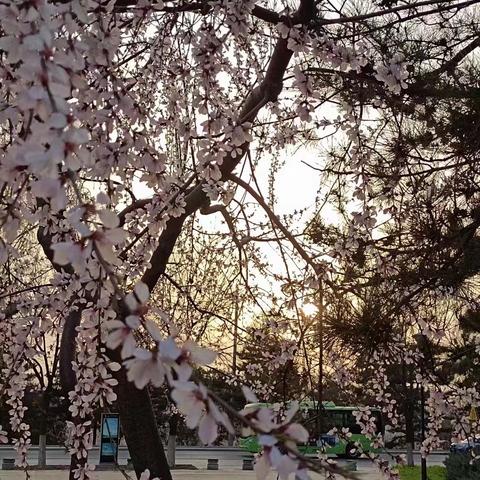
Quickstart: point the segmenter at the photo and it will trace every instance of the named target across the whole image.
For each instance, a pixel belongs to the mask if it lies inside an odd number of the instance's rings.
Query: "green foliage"
[[[469,454],[455,453],[451,453],[445,461],[447,475],[446,480],[478,480],[480,477],[480,462],[477,461],[470,465],[472,458]]]
[[[420,466],[409,467],[407,466],[403,466],[399,468],[400,480],[421,480],[421,471]],[[427,472],[428,480],[446,480],[446,468],[441,466],[429,466]]]

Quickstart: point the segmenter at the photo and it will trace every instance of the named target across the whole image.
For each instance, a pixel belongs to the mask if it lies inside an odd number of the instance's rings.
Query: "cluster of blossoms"
[[[437,389],[437,392],[433,391],[435,398],[432,402],[432,407],[438,400],[441,404],[441,410],[446,417],[450,419],[453,430],[451,438],[451,442],[459,442],[472,438],[473,434],[478,431],[478,421],[472,421],[470,414],[472,407],[478,409],[480,405],[480,395],[478,391],[475,387],[465,388],[466,387],[457,388],[453,387],[453,391],[448,391],[448,389]],[[438,434],[438,431],[443,425],[437,417],[435,412],[432,413],[432,422],[428,424],[429,429],[428,435],[434,437]],[[434,409],[428,406],[429,410]]]
[[[386,373],[386,367],[389,361],[389,352],[385,351],[376,351],[373,355],[375,367],[375,373],[368,385],[367,392],[375,401],[379,406],[382,413],[382,421],[386,421],[385,430],[394,429],[398,424],[398,415],[396,402],[389,390],[390,382]],[[383,435],[379,428],[379,423],[378,410],[375,414],[369,407],[359,407],[353,414],[357,424],[361,429],[361,433],[367,437],[375,449],[381,449],[385,447],[385,443]],[[384,477],[390,480],[398,480],[399,474],[392,469],[392,465],[376,453],[366,452],[367,457],[373,462]],[[403,356],[404,351],[400,348],[396,355]],[[398,463],[403,462],[403,458],[397,456],[396,461]],[[345,432],[342,432],[342,438],[347,439]],[[362,445],[357,443],[357,447],[362,451]]]
[[[83,240],[66,240],[56,247],[59,264],[64,265],[71,260],[80,271],[93,250],[97,249],[109,263],[118,264],[111,252],[111,245],[117,245],[123,239],[121,230],[97,231],[88,227],[84,220],[91,213],[81,206],[70,211],[64,220],[55,214],[65,208],[70,187],[78,194],[75,172],[90,167],[98,177],[108,177],[112,171],[124,168],[131,152],[139,152],[147,167],[156,161],[156,156],[148,144],[142,143],[143,135],[137,135],[135,139],[124,135],[119,121],[116,131],[118,142],[112,142],[113,118],[122,116],[128,112],[129,121],[139,120],[138,110],[134,106],[131,93],[115,78],[113,92],[101,93],[95,84],[104,86],[103,75],[111,63],[120,42],[120,30],[110,28],[98,17],[94,22],[91,12],[95,2],[81,2],[50,4],[41,1],[31,7],[20,2],[0,6],[1,27],[5,34],[0,40],[0,49],[6,54],[0,72],[1,78],[16,78],[9,94],[11,101],[2,107],[1,121],[28,125],[18,143],[9,148],[0,165],[2,181],[8,181],[12,192],[12,205],[1,214],[2,236],[7,242],[13,241],[20,225],[20,217],[48,225],[50,233],[65,237],[66,230],[71,227],[79,233]],[[47,205],[49,209],[38,210],[33,217],[23,203],[13,201],[26,192]],[[87,64],[96,73],[86,81]],[[85,145],[89,142],[98,144],[95,154]],[[2,259],[9,250],[2,239]],[[108,202],[114,200],[117,193],[113,190],[107,198]],[[113,109],[111,100],[112,94],[118,102]],[[88,128],[103,123],[106,128]],[[19,58],[23,62],[17,69]],[[104,138],[104,131],[111,132]],[[83,24],[90,24],[86,30]],[[65,31],[66,35],[56,35]]]
[[[107,209],[96,209],[91,205],[73,208],[66,216],[72,227],[81,235],[81,239],[77,241],[73,240],[55,243],[52,247],[54,254],[54,261],[59,265],[72,265],[78,275],[85,275],[88,271],[89,275],[94,276],[94,272],[98,269],[98,262],[92,260],[92,252],[96,253],[99,260],[107,261],[109,265],[115,266],[119,264],[119,260],[113,248],[125,241],[126,233],[123,229],[118,228],[119,220],[115,213]],[[100,223],[101,227],[96,227]]]
[[[346,388],[354,384],[355,380],[355,376],[351,366],[346,361],[344,365],[336,358],[332,358],[332,363],[330,364],[335,364],[333,361],[334,360],[338,363],[332,373],[332,377],[336,384],[340,386],[340,388]]]
[[[113,390],[118,382],[112,376],[112,372],[117,371],[121,366],[113,362],[109,361],[105,354],[98,347],[99,334],[98,323],[104,313],[100,310],[88,309],[83,312],[81,326],[78,327],[78,348],[76,359],[73,363],[73,368],[76,378],[76,382],[74,390],[68,393],[71,404],[69,408],[73,420],[69,424],[69,437],[67,443],[70,452],[77,460],[77,466],[74,472],[75,478],[82,480],[89,480],[93,466],[87,464],[88,452],[92,447],[93,435],[91,419],[96,407],[107,407],[115,401],[117,397]]]
[[[379,353],[377,351],[373,356],[375,362],[379,362],[379,365],[376,369],[376,374],[374,379],[372,379],[371,386],[370,388],[377,404],[382,406],[382,410],[385,420],[389,422],[390,425],[394,426],[398,425],[398,421],[396,409],[396,400],[392,398],[392,394],[388,390],[390,383],[385,367],[382,365]]]
[[[255,5],[254,0],[220,0],[219,2],[215,2],[215,6],[225,10],[225,24],[231,31],[234,36],[239,37],[246,36],[250,24],[251,12]]]
[[[258,358],[251,362],[245,363],[244,370],[240,375],[244,385],[248,385],[249,388],[262,398],[269,398],[275,389],[271,382],[265,382],[265,378],[275,378],[278,374],[278,370],[292,362],[296,361],[299,349],[297,341],[291,339],[281,338],[278,343],[275,351],[261,350],[258,354]],[[255,340],[262,344],[269,341],[270,330],[273,332],[278,332],[285,329],[284,323],[271,319],[264,325],[268,328],[259,328],[254,330],[253,333]]]
[[[29,127],[19,134],[24,138],[8,150],[2,160],[1,176],[19,196],[29,183],[34,195],[48,202],[53,213],[63,208],[67,202],[64,186],[65,178],[60,175],[58,166],[64,164],[63,173],[89,162],[89,153],[83,146],[90,138],[88,131],[80,126],[69,99],[73,88],[79,92],[87,86],[79,73],[85,66],[85,45],[78,41],[67,42],[65,37],[55,35],[67,24],[73,39],[80,26],[72,21],[72,14],[84,19],[80,2],[74,5],[69,3],[61,7],[42,2],[30,7],[20,2],[11,2],[0,6],[1,29],[6,33],[0,40],[0,48],[5,54],[0,71],[0,78],[15,77],[16,81],[11,86],[11,102],[2,112],[2,121],[10,121],[17,125],[22,119]],[[20,225],[19,221],[27,212],[19,210],[19,205],[13,202],[12,207],[2,219],[3,233],[9,231],[9,236],[14,236]],[[14,67],[21,58],[21,66]]]
[[[216,400],[204,385],[193,382],[191,376],[194,366],[208,365],[214,361],[216,354],[189,341],[180,344],[179,340],[173,336],[164,336],[157,325],[150,320],[144,318],[145,306],[149,296],[148,289],[144,284],[138,282],[133,291],[124,300],[130,311],[124,322],[117,320],[110,320],[107,324],[108,328],[106,341],[110,348],[120,348],[129,379],[139,388],[143,388],[150,383],[157,387],[166,383],[171,389],[171,396],[180,412],[184,417],[188,428],[198,428],[199,439],[206,444],[212,444],[218,436],[218,426],[233,434],[233,426],[227,414],[235,415],[242,419],[243,423],[259,435],[259,441],[263,448],[263,452],[258,458],[255,465],[259,478],[264,478],[272,468],[286,479],[292,473],[303,479],[308,478],[306,466],[299,461],[296,454],[296,444],[308,441],[308,433],[304,427],[291,421],[298,410],[298,405],[294,403],[281,419],[275,409],[261,408],[244,410],[239,413],[221,411]],[[136,346],[135,332],[143,327],[149,334],[155,345],[152,350]],[[244,388],[245,398],[250,402],[258,402],[257,397],[249,390]]]
[[[300,120],[307,122],[312,120],[311,114],[314,110],[314,106],[311,101],[311,97],[318,97],[318,92],[315,92],[312,78],[305,73],[297,66],[294,70],[294,74],[295,78],[293,83],[295,87],[302,95],[297,103],[297,106],[295,111]]]
[[[195,165],[184,168],[210,200],[220,199],[227,205],[234,191],[223,186],[223,166],[241,159],[254,139],[252,133],[254,113],[272,99],[268,95],[236,122],[232,100],[262,77],[251,79],[252,72],[265,70],[258,59],[250,69],[231,66],[228,62],[268,51],[263,30],[255,48],[237,51],[252,27],[251,15],[256,3],[250,0],[222,0],[206,2],[200,17],[180,22],[159,19],[159,36],[151,42],[148,21],[152,12],[164,10],[164,2],[138,2],[131,15],[113,13],[115,2],[104,3],[91,0],[57,2],[16,0],[0,5],[0,77],[5,99],[0,100],[0,125],[13,125],[11,137],[0,162],[0,190],[10,194],[0,214],[0,265],[15,257],[14,241],[24,222],[43,228],[52,238],[46,250],[53,250],[53,266],[63,272],[53,279],[53,286],[83,298],[74,308],[84,308],[77,338],[78,352],[73,366],[77,384],[70,394],[72,420],[70,451],[78,458],[77,479],[89,478],[90,470],[86,460],[92,437],[90,418],[95,405],[106,406],[115,400],[113,371],[121,367],[109,361],[99,345],[118,351],[128,377],[139,389],[167,384],[189,427],[198,428],[200,439],[207,444],[217,439],[219,425],[231,433],[233,428],[224,408],[205,387],[192,381],[193,367],[212,364],[216,355],[191,341],[182,342],[179,335],[165,333],[147,316],[148,286],[136,280],[150,267],[151,255],[172,218],[180,224],[187,212],[186,190],[191,191],[191,182],[182,180],[184,152],[191,150]],[[307,478],[306,465],[297,459],[296,444],[307,440],[307,430],[292,421],[297,408],[293,406],[281,420],[271,408],[235,413],[258,434],[263,450],[255,467],[260,478],[274,468],[283,479],[294,473],[300,479]],[[355,212],[346,243],[335,246],[335,256],[345,258],[360,245],[363,237],[377,225],[378,209],[370,203],[373,182],[363,168],[369,157],[364,148],[359,115],[353,105],[345,105],[344,116],[337,121],[352,144],[348,156],[355,180],[354,198],[361,203],[361,211]],[[6,364],[18,366],[6,372],[12,430],[19,455],[18,465],[26,466],[26,450],[31,439],[24,418],[23,394],[26,382],[26,360],[36,353],[29,348],[30,320],[1,323],[8,332]],[[306,25],[292,25],[280,21],[274,28],[297,58],[308,54],[342,74],[361,71],[369,62],[362,41],[348,47],[324,34],[315,36]],[[293,117],[311,123],[321,99],[312,76],[302,68],[302,59],[293,70],[293,88],[301,96],[294,101]],[[396,95],[405,89],[409,71],[402,55],[395,55],[388,63],[378,62],[375,78]],[[122,216],[117,214],[114,206],[124,204],[126,193],[138,179],[155,192],[150,201]],[[137,53],[117,62],[130,39],[120,26],[131,25],[131,31],[140,31],[138,44],[152,45],[147,58]],[[258,142],[266,146],[273,137],[276,146],[295,142],[299,132],[296,126],[281,126]],[[373,392],[393,424],[395,404],[386,391],[388,384],[384,370]],[[296,343],[285,341],[279,355],[264,354],[271,371],[295,358]],[[363,431],[381,445],[370,410],[361,411],[357,417]],[[173,160],[159,146],[169,134],[166,126],[175,132]],[[93,199],[83,199],[91,194],[89,182],[103,182],[107,186]],[[127,315],[120,315],[111,304],[124,303]],[[276,106],[271,109],[280,118],[291,113]],[[186,45],[187,54],[176,49],[174,37]],[[120,286],[136,284],[132,292],[124,296]],[[148,333],[151,349],[137,341]],[[442,398],[431,396],[432,410]],[[348,381],[348,373],[341,371],[342,382]],[[155,69],[166,73],[159,81]],[[229,36],[239,43],[228,45]],[[432,420],[432,431],[437,430],[437,422]],[[161,108],[154,104],[165,97]],[[248,401],[257,400],[247,391]],[[85,177],[87,194],[82,190]],[[141,479],[151,476],[146,470]],[[176,31],[179,24],[188,26]]]
[[[256,460],[255,469],[258,478],[266,478],[272,469],[278,472],[281,478],[287,480],[292,473],[299,479],[305,480],[309,478],[306,465],[301,462],[295,454],[297,443],[305,443],[309,439],[308,431],[301,425],[292,421],[298,410],[298,403],[293,402],[282,418],[273,408],[247,408],[241,411],[240,415],[246,420],[251,430],[257,432],[259,441],[263,448],[262,452]],[[244,393],[247,400],[252,403],[258,402],[256,396],[250,391],[244,388]],[[248,434],[248,429],[243,433]]]
[[[312,39],[306,27],[300,24],[290,26],[285,23],[279,23],[277,26],[277,30],[282,38],[287,40],[287,45],[289,49],[293,52],[298,53],[308,51],[312,43]]]
[[[368,407],[362,407],[353,413],[356,419],[356,423],[361,427],[361,433],[367,436],[372,443],[373,448],[380,448],[384,447],[384,442],[381,434],[378,430],[377,418],[372,413]],[[367,455],[373,462],[387,480],[399,480],[399,474],[393,470],[389,462],[381,458],[379,454],[368,453]],[[358,449],[362,447],[357,444]]]
[[[23,400],[27,378],[27,374],[25,366],[22,362],[18,367],[15,374],[10,374],[8,387],[6,391],[8,398],[6,402],[10,407],[9,413],[10,417],[10,425],[14,438],[14,444],[17,454],[16,465],[24,468],[28,468],[27,455],[27,451],[31,443],[30,434],[30,429],[28,424],[24,422],[24,416],[27,409],[24,405]]]
[[[274,353],[266,351],[261,352],[261,356],[265,361],[263,365],[270,371],[274,372],[273,371],[278,368],[285,365],[288,362],[294,360],[295,357],[298,350],[298,346],[296,341],[286,339],[282,339],[279,345],[281,351]]]
[[[383,446],[383,440],[381,435],[378,431],[378,419],[368,407],[359,407],[358,410],[354,411],[353,414],[356,420],[357,425],[361,426],[361,433],[367,436],[373,443],[376,448]]]
[[[222,425],[229,433],[234,433],[233,427],[227,415],[218,408],[216,404],[212,401],[206,389],[202,384],[198,385],[190,381],[175,381],[173,384],[172,397],[176,404],[178,409],[185,417],[186,423],[189,428],[194,428],[198,427],[198,433],[200,440],[206,444],[210,444],[215,441],[218,435],[218,425]]]
[[[405,62],[405,57],[401,54],[398,53],[393,56],[387,66],[386,64],[380,63],[375,66],[376,73],[375,78],[380,81],[393,93],[399,95],[403,89],[407,88],[406,80],[409,78],[408,63]]]
[[[274,387],[270,384],[266,383],[266,382],[259,379],[252,379],[254,380],[249,380],[249,382],[244,382],[244,383],[249,385],[250,387],[255,393],[263,398],[269,398],[274,392]]]
[[[127,371],[127,378],[132,381],[140,390],[150,383],[157,387],[167,383],[172,390],[171,396],[176,403],[178,410],[184,415],[187,425],[191,428],[198,428],[199,438],[206,444],[211,444],[218,437],[218,424],[223,425],[228,431],[233,433],[233,428],[228,417],[217,406],[209,396],[204,386],[195,384],[190,379],[194,366],[210,365],[215,359],[216,354],[209,350],[201,347],[191,341],[187,341],[182,344],[173,336],[163,336],[157,324],[143,317],[144,308],[149,296],[148,287],[140,282],[135,286],[134,291],[126,296],[125,302],[131,314],[126,317],[124,322],[114,319],[107,322],[107,334],[106,343],[109,348],[114,349],[121,347],[121,356]],[[134,332],[143,326],[149,334],[155,345],[153,349],[142,348],[136,345]]]
[[[443,426],[444,418],[446,417],[450,410],[445,400],[445,397],[443,393],[439,391],[433,391],[430,389],[426,404],[426,411],[428,415],[427,432],[426,437],[421,446],[421,452],[422,456],[426,456],[432,451],[436,449],[441,449],[443,446],[439,436],[439,432]]]
[[[13,435],[12,439],[17,453],[16,465],[24,468],[28,468],[27,457],[27,451],[31,443],[29,425],[23,420],[27,409],[23,402],[27,381],[28,370],[26,363],[28,358],[34,358],[36,351],[31,347],[29,335],[34,327],[36,319],[25,315],[23,318],[3,319],[2,327],[6,342],[4,344],[6,348],[3,357],[4,366],[2,373],[8,382],[2,387],[8,396],[6,402],[9,406],[10,428]],[[5,432],[2,431],[1,437],[2,443],[6,442]]]
[[[332,66],[340,69],[340,71],[353,71],[360,72],[362,68],[368,64],[368,58],[366,54],[367,49],[366,45],[361,42],[357,43],[355,46],[345,45],[333,39],[326,35],[320,35],[312,40],[312,53],[324,61]]]

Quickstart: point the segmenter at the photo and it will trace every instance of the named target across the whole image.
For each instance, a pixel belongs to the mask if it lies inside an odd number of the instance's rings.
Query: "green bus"
[[[358,458],[362,452],[376,452],[367,436],[361,433],[361,428],[356,422],[353,412],[358,411],[358,407],[348,406],[338,406],[331,402],[323,402],[323,407],[320,411],[318,402],[301,402],[295,419],[309,431],[310,437],[308,443],[299,446],[300,451],[305,454],[314,454],[324,447],[325,453],[350,458]],[[256,436],[240,437],[239,446],[250,453],[258,453],[261,449]],[[384,434],[384,429],[380,409],[370,408],[371,415],[375,418],[376,432]],[[339,431],[343,428],[349,428],[351,435],[347,442],[336,435],[331,435],[327,433],[336,427]],[[245,410],[252,410],[262,407],[272,407],[272,404],[262,403],[253,403],[246,405]],[[322,432],[318,433],[321,428]]]

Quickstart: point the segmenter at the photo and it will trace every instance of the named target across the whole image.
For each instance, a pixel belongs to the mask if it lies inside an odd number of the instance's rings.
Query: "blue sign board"
[[[120,428],[119,419],[119,414],[102,414],[101,421],[101,430],[100,463],[116,463],[118,455],[119,432]]]

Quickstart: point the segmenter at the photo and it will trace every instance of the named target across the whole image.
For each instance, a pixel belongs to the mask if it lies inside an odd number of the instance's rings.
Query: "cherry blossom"
[[[209,397],[207,390],[203,385],[197,385],[192,382],[176,381],[173,384],[172,397],[176,403],[178,409],[185,417],[186,423],[189,428],[194,428],[198,426],[198,432],[200,440],[206,444],[210,444],[217,438],[218,432],[218,424],[223,425],[229,432],[233,433],[233,427],[227,415],[221,411]]]
[[[446,128],[447,116],[464,118],[474,80],[463,59],[476,49],[474,23],[463,23],[462,15],[474,17],[474,4],[453,2],[430,5],[375,1],[356,16],[348,3],[339,7],[306,0],[287,2],[232,0],[184,3],[178,2],[10,1],[0,3],[0,269],[0,337],[5,347],[2,390],[7,394],[11,439],[17,451],[17,464],[25,468],[30,439],[24,397],[32,364],[43,352],[36,339],[60,336],[71,348],[60,357],[74,383],[68,386],[71,416],[69,450],[76,459],[75,478],[91,479],[93,467],[88,463],[94,410],[117,402],[128,405],[121,382],[126,378],[148,399],[148,385],[167,388],[189,427],[197,429],[202,443],[213,444],[221,427],[232,433],[233,418],[257,435],[263,448],[255,467],[259,479],[273,469],[282,477],[308,478],[308,468],[330,471],[328,462],[305,463],[296,447],[308,439],[307,431],[295,419],[299,405],[287,401],[283,407],[236,411],[204,385],[193,382],[195,369],[235,370],[230,383],[239,384],[250,377],[246,400],[268,399],[274,388],[265,376],[304,362],[303,373],[321,369],[310,359],[319,332],[299,314],[300,301],[326,294],[325,314],[339,297],[355,304],[369,285],[391,281],[396,290],[383,297],[384,304],[396,302],[392,329],[404,328],[404,337],[395,332],[388,347],[380,346],[371,356],[367,392],[393,429],[400,422],[388,372],[399,359],[412,367],[422,359],[407,346],[411,332],[420,331],[432,342],[446,342],[452,331],[431,320],[436,307],[425,300],[428,291],[446,311],[460,311],[466,306],[453,287],[428,278],[402,286],[396,283],[408,261],[396,259],[417,235],[416,201],[445,206],[436,235],[446,239],[463,237],[454,228],[470,228],[465,219],[476,216],[475,172],[471,171],[473,141],[457,140],[457,128]],[[425,455],[437,446],[442,416],[455,416],[454,436],[470,431],[464,409],[480,401],[475,389],[460,386],[459,378],[439,388],[436,369],[416,379],[427,393],[428,433],[421,450]],[[273,321],[267,326],[279,332],[278,350],[260,349],[254,363],[239,366],[225,346],[228,335],[235,335],[235,355],[240,330],[260,313]],[[299,166],[319,159],[309,167],[318,187],[311,202],[287,214],[282,211],[277,179],[284,165]],[[343,350],[335,344],[327,355],[330,378],[346,392],[359,377],[352,365],[361,353]],[[376,447],[384,445],[370,407],[358,407],[357,422]],[[199,251],[216,254],[216,273],[197,265]],[[398,235],[395,256],[383,234],[399,226],[412,229]],[[323,207],[340,211],[338,225],[326,225]],[[389,465],[376,456],[371,457],[386,478],[396,478]],[[426,38],[434,39],[421,64],[416,57]],[[254,341],[265,346],[270,337],[259,329]],[[160,476],[152,464],[140,477]],[[221,300],[240,310],[217,307]],[[208,294],[217,301],[209,312]],[[377,317],[393,318],[380,308]],[[408,308],[417,312],[415,321],[408,316]],[[339,430],[337,434],[348,439],[349,431]],[[363,267],[361,281],[352,277]],[[310,379],[308,395],[317,390]],[[412,32],[401,43],[401,31]],[[133,438],[128,448],[140,448]],[[0,426],[0,443],[7,440]]]
[[[150,476],[150,472],[149,469],[147,469],[141,474],[140,479],[141,480],[159,480],[158,477],[153,478],[153,477]]]

